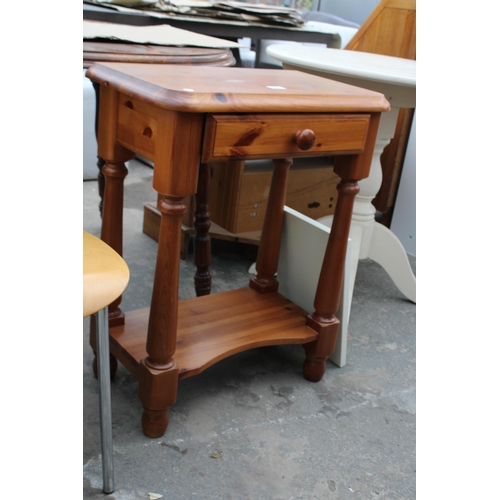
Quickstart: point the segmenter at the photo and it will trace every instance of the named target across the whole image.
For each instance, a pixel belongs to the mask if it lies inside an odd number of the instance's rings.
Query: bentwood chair
[[[101,438],[101,445],[103,476],[103,492],[112,494],[114,487],[111,398],[108,323],[108,311],[107,306],[120,296],[127,286],[129,279],[129,270],[127,265],[120,255],[98,238],[84,231],[83,236],[83,317],[96,314],[96,340],[97,362],[99,385],[99,399]]]

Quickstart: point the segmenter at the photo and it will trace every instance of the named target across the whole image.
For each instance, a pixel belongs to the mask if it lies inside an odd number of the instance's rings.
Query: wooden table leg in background
[[[194,242],[194,259],[196,267],[196,271],[194,279],[196,294],[198,296],[208,295],[211,291],[211,276],[210,272],[211,256],[211,238],[209,233],[210,225],[210,216],[208,203],[210,186],[210,168],[208,163],[200,163],[199,172],[197,193],[195,194],[196,206],[194,217],[194,227],[196,232]]]
[[[278,290],[278,282],[275,277],[278,267],[279,253],[284,216],[284,211],[286,195],[288,172],[293,161],[290,159],[278,159],[274,161],[274,170],[270,188],[268,203],[262,231],[256,264],[257,275],[250,280],[250,287],[262,293],[274,292]]]

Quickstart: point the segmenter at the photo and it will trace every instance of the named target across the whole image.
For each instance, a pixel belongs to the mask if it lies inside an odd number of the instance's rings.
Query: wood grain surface
[[[179,379],[195,375],[217,362],[235,353],[262,346],[286,344],[300,344],[316,340],[317,333],[305,325],[306,312],[278,293],[272,293],[263,295],[249,288],[242,288],[236,290],[179,301],[177,346],[174,358],[179,368]],[[110,344],[111,350],[129,370],[133,374],[138,377],[140,361],[146,356],[146,331],[149,315],[149,308],[128,312],[126,325],[110,328]]]
[[[98,238],[85,231],[83,233],[83,317],[93,314],[107,306],[118,297],[122,294],[128,284],[130,273],[127,265],[123,259],[110,247]]]
[[[86,73],[91,80],[116,90],[131,97],[137,97],[146,102],[165,109],[193,112],[301,112],[379,112],[386,111],[391,107],[382,94],[296,71],[238,68],[172,65],[167,72],[161,65],[119,63],[93,64]]]

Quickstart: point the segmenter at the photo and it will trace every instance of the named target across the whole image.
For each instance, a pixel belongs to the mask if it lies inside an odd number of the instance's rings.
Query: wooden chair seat
[[[83,317],[93,314],[107,306],[122,294],[128,284],[129,278],[129,270],[127,265],[120,255],[98,238],[85,231],[83,233],[83,251],[84,255],[83,270]]]

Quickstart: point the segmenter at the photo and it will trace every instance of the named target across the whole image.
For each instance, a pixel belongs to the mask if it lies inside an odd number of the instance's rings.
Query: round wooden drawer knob
[[[311,149],[314,144],[316,139],[315,134],[312,130],[308,129],[303,130],[295,132],[293,137],[293,141],[301,150],[305,151]]]

